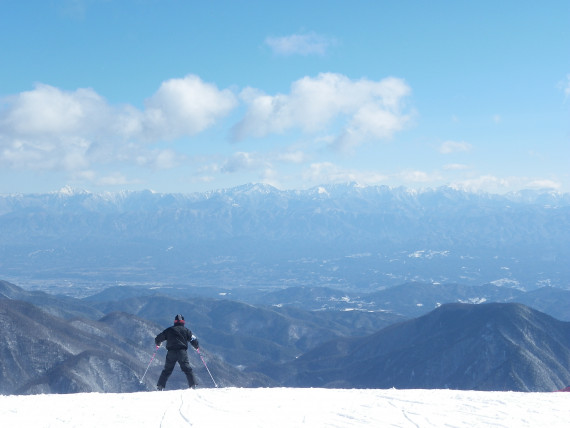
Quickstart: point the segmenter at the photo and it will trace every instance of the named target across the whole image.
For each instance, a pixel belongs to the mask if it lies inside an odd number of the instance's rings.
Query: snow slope
[[[564,392],[550,393],[488,392],[445,390],[353,390],[277,388],[271,389],[253,389],[221,388],[123,394],[108,394],[94,393],[59,395],[15,396],[0,396],[0,420],[3,427],[138,427],[172,427],[176,426],[269,428],[294,427],[468,427],[570,427],[569,394]]]

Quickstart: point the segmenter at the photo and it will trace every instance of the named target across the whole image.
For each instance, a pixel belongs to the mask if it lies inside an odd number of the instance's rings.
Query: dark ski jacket
[[[196,336],[193,335],[191,331],[181,324],[169,327],[155,337],[155,342],[158,347],[163,341],[167,342],[166,346],[167,350],[177,350],[188,349],[188,343],[189,341],[196,350],[199,346]]]

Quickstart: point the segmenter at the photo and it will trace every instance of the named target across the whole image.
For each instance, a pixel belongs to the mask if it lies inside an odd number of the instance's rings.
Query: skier
[[[157,390],[162,391],[177,362],[179,363],[181,370],[185,373],[188,382],[189,388],[194,388],[196,384],[189,362],[187,351],[188,347],[188,342],[197,350],[199,350],[199,344],[197,339],[190,330],[185,327],[184,317],[178,313],[175,317],[173,326],[169,327],[155,337],[155,342],[158,347],[164,341],[168,342],[166,343],[167,353],[164,368],[157,383]]]

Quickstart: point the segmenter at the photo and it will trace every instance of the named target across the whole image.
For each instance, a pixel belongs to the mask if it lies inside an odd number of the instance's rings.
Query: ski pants
[[[182,349],[178,350],[168,350],[166,357],[165,364],[164,368],[159,378],[157,385],[164,388],[169,377],[172,373],[177,362],[179,363],[181,369],[186,375],[189,387],[193,387],[196,383],[194,378],[192,369],[190,366],[187,351],[186,349]]]

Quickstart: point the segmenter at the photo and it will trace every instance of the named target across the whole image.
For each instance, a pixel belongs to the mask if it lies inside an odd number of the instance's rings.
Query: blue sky
[[[570,192],[570,7],[569,1],[334,1],[54,0],[0,0],[0,193],[34,193],[55,191],[65,186],[97,192],[149,189],[161,192],[196,192],[261,181],[283,189],[301,189],[323,184],[355,181],[364,185],[383,185],[419,188],[445,186],[500,193],[527,188],[542,188]]]

